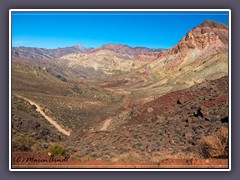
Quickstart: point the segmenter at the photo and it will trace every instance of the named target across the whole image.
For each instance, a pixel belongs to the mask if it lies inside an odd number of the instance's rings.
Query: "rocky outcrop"
[[[178,44],[165,52],[158,58],[157,58],[156,62],[159,62],[164,68],[169,69],[175,68],[180,69],[191,64],[195,63],[199,64],[216,58],[216,61],[224,61],[227,65],[228,58],[227,60],[228,54],[228,26],[217,22],[211,21],[204,21],[202,24],[194,28],[187,33],[178,43]]]
[[[175,54],[179,53],[184,52],[190,49],[203,49],[207,48],[211,45],[215,44],[215,46],[221,46],[227,48],[228,42],[228,26],[223,24],[212,21],[204,21],[201,25],[188,32],[186,36],[182,38],[182,40],[174,47],[169,50],[168,54]]]

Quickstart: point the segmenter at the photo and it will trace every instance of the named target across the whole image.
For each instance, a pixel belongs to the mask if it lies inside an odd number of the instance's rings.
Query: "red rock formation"
[[[163,56],[176,54],[178,53],[182,53],[189,50],[190,49],[204,49],[213,44],[220,45],[224,45],[227,49],[228,37],[228,26],[223,24],[212,21],[205,21],[199,26],[194,28],[190,31],[180,40],[178,44],[165,53],[164,52]]]
[[[158,59],[164,58],[168,58],[170,56],[174,56],[170,60],[166,59],[167,66],[165,67],[170,67],[174,66],[179,65],[183,62],[185,57],[196,50],[200,50],[202,52],[201,53],[197,55],[190,60],[184,60],[191,62],[206,58],[206,56],[210,56],[216,54],[220,52],[227,53],[228,49],[228,26],[217,22],[211,21],[204,21],[202,24],[196,27],[191,30],[179,41],[177,45],[173,47],[161,55]],[[187,64],[189,63],[184,63]]]

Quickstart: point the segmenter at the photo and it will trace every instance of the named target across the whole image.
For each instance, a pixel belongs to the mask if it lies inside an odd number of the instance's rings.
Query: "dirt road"
[[[112,122],[112,118],[107,118],[109,119],[106,119],[103,125],[100,130],[101,131],[105,131]]]
[[[45,113],[41,108],[39,105],[27,98],[17,94],[14,94],[18,97],[23,99],[28,102],[32,105],[36,106],[36,111],[38,112],[48,121],[60,132],[68,136],[70,136],[70,132],[61,127],[57,122],[47,115]]]

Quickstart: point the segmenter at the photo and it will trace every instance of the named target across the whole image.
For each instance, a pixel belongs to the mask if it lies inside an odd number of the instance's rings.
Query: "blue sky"
[[[102,45],[110,43],[116,43],[128,45],[133,47],[140,46],[152,48],[170,48],[178,43],[186,33],[194,27],[198,26],[205,20],[211,20],[223,23],[228,25],[228,12],[12,12],[12,46],[19,46],[50,48],[65,47],[80,44],[86,47],[99,47]]]

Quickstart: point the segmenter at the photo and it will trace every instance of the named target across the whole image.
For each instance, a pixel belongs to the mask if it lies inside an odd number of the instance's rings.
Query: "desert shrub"
[[[163,160],[170,159],[191,159],[198,158],[198,154],[197,154],[190,152],[182,152],[184,151],[179,152],[175,152],[166,150],[167,151],[161,151],[153,155],[151,159],[154,162],[159,162]]]
[[[168,57],[164,60],[164,64],[165,64],[171,61],[171,59],[172,58]]]
[[[31,148],[32,151],[42,151],[43,149],[41,145],[36,143],[32,145]]]
[[[74,158],[77,160],[82,162],[86,162],[95,160],[93,157],[89,156],[85,157],[78,158],[80,157]],[[72,157],[71,156],[71,158],[72,158]]]
[[[30,142],[31,144],[34,140],[30,137],[19,137],[15,139],[17,140],[17,141],[21,143],[25,144]]]
[[[13,146],[14,148],[19,150],[22,151],[31,151],[31,148],[35,143],[34,139],[30,137],[14,137],[13,140]]]
[[[68,156],[66,151],[63,147],[54,145],[50,146],[45,152],[48,154],[50,153],[52,155],[61,156],[65,157]]]
[[[228,128],[224,127],[223,127],[215,134],[203,137],[200,142],[200,152],[203,157],[208,158],[227,158],[228,156]]]
[[[121,155],[120,155],[117,157],[111,160],[114,162],[138,162],[142,161],[142,159],[141,155],[135,152],[127,152],[129,153],[125,153]]]
[[[72,88],[72,91],[76,93],[82,94],[83,93],[81,89],[76,85],[75,84]]]
[[[23,112],[29,113],[30,112],[26,107],[18,105],[17,108],[19,110]]]

